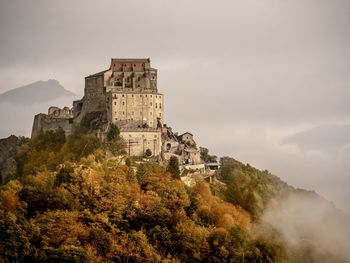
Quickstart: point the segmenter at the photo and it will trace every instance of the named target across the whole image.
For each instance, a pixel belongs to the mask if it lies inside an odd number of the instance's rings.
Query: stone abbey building
[[[182,164],[197,165],[201,163],[199,152],[193,139],[193,134],[187,133],[179,136],[164,124],[164,95],[158,92],[157,83],[157,69],[151,67],[149,58],[147,59],[112,59],[109,69],[86,77],[85,82],[84,97],[80,100],[74,101],[72,109],[66,107],[62,109],[55,107],[50,107],[47,114],[40,113],[35,116],[32,133],[32,137],[42,130],[53,130],[61,127],[68,135],[75,123],[79,123],[87,116],[94,116],[99,120],[91,119],[91,121],[98,121],[103,124],[95,135],[104,140],[112,122],[119,127],[121,137],[125,140],[127,147],[126,152],[132,156],[142,156],[148,148],[154,156],[158,156],[167,161],[172,155],[176,155]]]

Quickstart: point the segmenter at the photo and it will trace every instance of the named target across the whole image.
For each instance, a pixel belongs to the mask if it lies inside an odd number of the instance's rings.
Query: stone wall
[[[60,128],[62,128],[68,136],[71,132],[73,127],[73,119],[63,118],[59,118],[41,113],[36,115],[35,114],[34,120],[31,137],[33,138],[34,137],[39,134],[40,131],[56,130]]]
[[[120,128],[120,136],[125,140],[126,144],[126,151],[128,155],[133,156],[143,156],[146,150],[149,149],[152,151],[152,156],[158,156],[161,152],[161,131],[158,129],[153,129],[149,128],[143,129],[142,128],[136,129],[126,129]]]
[[[144,123],[148,127],[156,128],[163,125],[164,112],[163,108],[164,102],[163,95],[159,93],[148,93],[126,92],[111,92],[109,99],[110,103],[108,108],[110,117],[112,122],[118,124],[122,125],[122,121],[127,121],[130,123],[134,123],[135,127],[143,127]]]

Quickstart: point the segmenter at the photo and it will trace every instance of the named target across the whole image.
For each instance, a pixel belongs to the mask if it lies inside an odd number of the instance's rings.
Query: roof
[[[86,78],[91,77],[101,76],[102,75],[110,69],[105,69],[107,70],[104,70],[100,72],[87,76]]]
[[[192,136],[194,135],[189,132],[186,132],[178,136],[181,137],[185,135],[186,134],[188,134]]]
[[[126,63],[131,62],[129,63],[136,62],[150,63],[150,58],[112,58],[112,63],[121,62]]]
[[[120,132],[160,132],[160,129],[150,127],[144,128],[128,127],[121,127],[119,128]]]

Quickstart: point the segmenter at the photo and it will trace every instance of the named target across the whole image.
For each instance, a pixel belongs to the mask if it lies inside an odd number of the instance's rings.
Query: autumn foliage
[[[109,156],[104,148],[95,146],[92,138],[81,138],[74,142],[72,137],[67,140],[59,133],[47,133],[29,142],[20,154],[17,177],[0,187],[0,262],[244,262],[271,262],[283,257],[283,250],[271,255],[270,250],[280,246],[251,234],[251,215],[238,205],[225,202],[213,193],[207,183],[201,182],[192,188],[188,187],[165,168],[153,162],[137,163],[128,159],[126,166],[121,156]],[[80,144],[90,147],[88,151],[81,147],[85,153],[69,148]]]

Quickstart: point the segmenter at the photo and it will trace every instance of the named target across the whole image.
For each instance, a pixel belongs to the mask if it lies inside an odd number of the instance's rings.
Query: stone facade
[[[153,155],[162,157],[164,161],[169,160],[172,155],[178,156],[180,164],[188,164],[195,165],[201,162],[192,134],[186,133],[180,136],[172,132],[171,128],[164,125],[164,95],[158,92],[157,81],[157,69],[152,68],[150,64],[150,59],[112,59],[109,69],[100,72],[86,77],[85,82],[84,97],[80,100],[74,101],[72,110],[66,107],[62,109],[55,107],[50,107],[47,114],[39,114],[35,116],[33,126],[32,137],[36,135],[40,130],[47,130],[56,129],[60,127],[68,133],[70,133],[74,123],[80,123],[84,117],[91,113],[96,116],[104,116],[102,122],[107,124],[98,133],[98,137],[103,139],[108,131],[111,123],[115,124],[119,127],[121,137],[125,140],[127,147],[126,152],[132,156],[139,156],[144,154],[147,149],[150,149]]]
[[[161,137],[161,132],[159,129],[149,128],[137,128],[131,129],[125,128],[121,128],[120,134],[124,139],[126,143],[126,152],[131,156],[143,156],[147,149],[151,150],[153,156],[158,156],[161,154],[161,148],[162,144]]]

